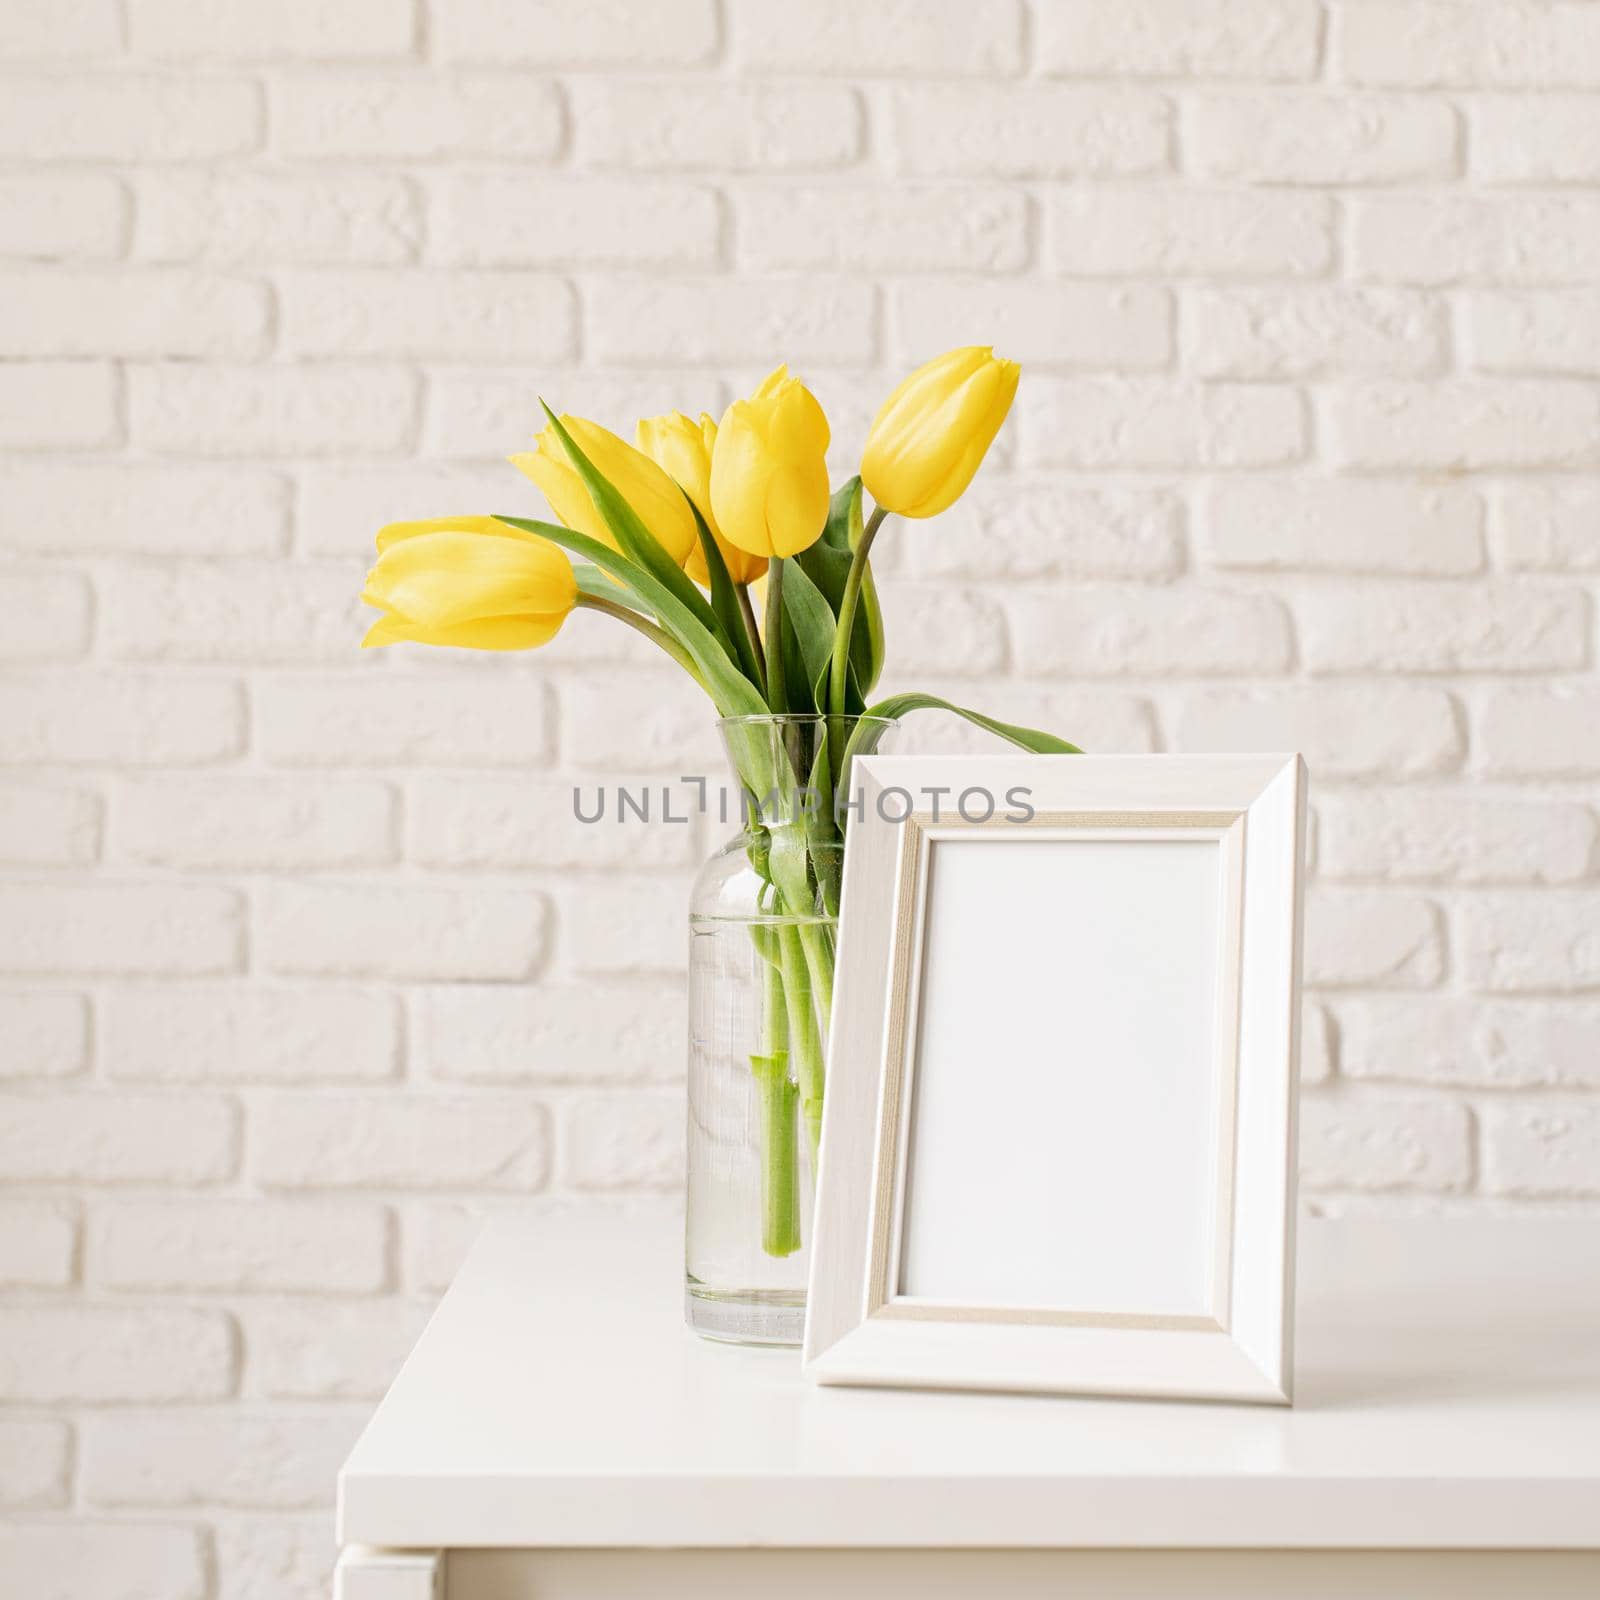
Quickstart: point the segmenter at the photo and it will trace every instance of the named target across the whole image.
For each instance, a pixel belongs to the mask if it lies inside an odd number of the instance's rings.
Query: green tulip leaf
[[[932,695],[920,692],[907,692],[887,697],[866,709],[865,718],[897,719],[915,710],[932,709],[950,712],[1028,751],[1041,754],[1082,754],[1079,747],[1052,734],[1000,721]],[[876,731],[869,721],[858,724],[847,745],[840,767],[842,784],[847,783],[852,762],[864,741],[876,737]]]
[[[732,580],[720,549],[699,509],[691,499],[690,508],[693,513],[710,583],[711,605],[724,632],[734,644],[736,661],[752,684],[759,689],[762,683],[762,670],[754,643],[750,637]]]

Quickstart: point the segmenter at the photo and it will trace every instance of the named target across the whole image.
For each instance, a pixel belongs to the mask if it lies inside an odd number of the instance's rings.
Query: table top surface
[[[815,1388],[800,1375],[797,1352],[710,1345],[686,1331],[681,1313],[681,1226],[669,1218],[543,1217],[487,1229],[340,1474],[340,1534],[345,1543],[439,1547],[887,1547],[1600,1548],[1600,1219],[1406,1219],[1311,1222],[1301,1229],[1295,1408]]]

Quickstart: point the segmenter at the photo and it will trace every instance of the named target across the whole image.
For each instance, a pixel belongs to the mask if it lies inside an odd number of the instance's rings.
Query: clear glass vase
[[[707,862],[697,878],[690,909],[686,1314],[691,1328],[708,1338],[758,1344],[799,1344],[803,1325],[816,1154],[820,1133],[844,832],[850,814],[833,800],[848,755],[882,750],[895,724],[883,719],[789,715],[722,719],[719,725],[742,797],[745,827]]]

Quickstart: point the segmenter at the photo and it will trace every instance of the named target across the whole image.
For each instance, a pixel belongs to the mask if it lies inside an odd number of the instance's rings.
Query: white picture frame
[[[1299,1002],[1306,770],[1299,756],[1043,756],[873,756],[855,762],[803,1363],[814,1382],[1287,1403],[1291,1400]]]

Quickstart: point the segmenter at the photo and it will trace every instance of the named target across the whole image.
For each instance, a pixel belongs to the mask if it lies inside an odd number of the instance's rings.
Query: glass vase
[[[704,1337],[743,1343],[798,1345],[803,1326],[812,1205],[824,1090],[844,837],[850,814],[834,797],[848,785],[847,759],[883,748],[895,724],[884,719],[790,715],[723,719],[718,725],[734,772],[743,827],[701,868],[690,906],[688,1111],[686,1226],[686,1318]]]

